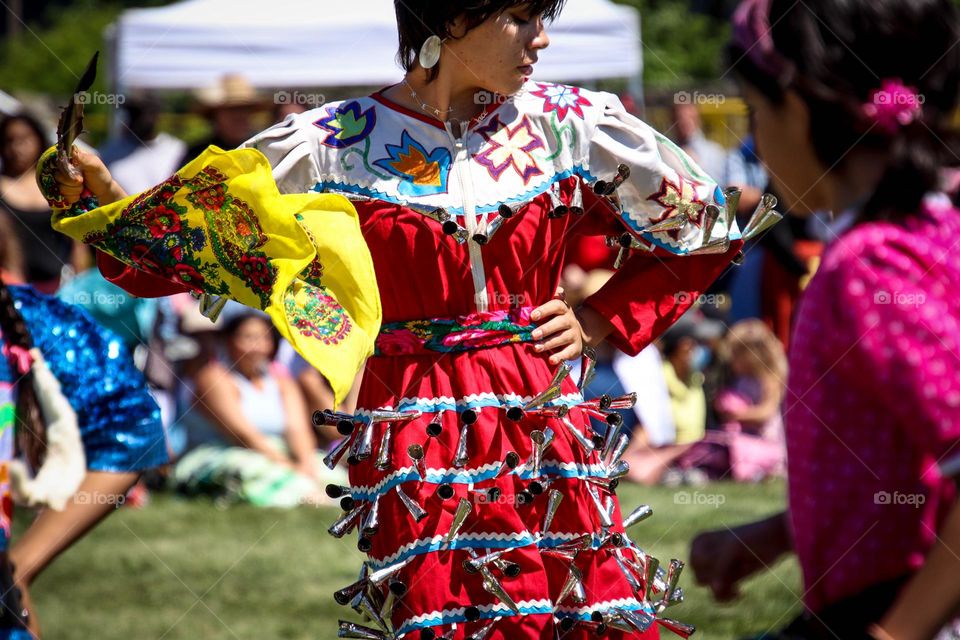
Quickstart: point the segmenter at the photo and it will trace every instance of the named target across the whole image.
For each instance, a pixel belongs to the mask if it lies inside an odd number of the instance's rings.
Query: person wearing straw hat
[[[194,95],[197,111],[207,119],[212,129],[211,136],[189,147],[180,163],[180,167],[200,155],[207,147],[212,145],[227,149],[237,148],[255,132],[252,119],[257,113],[266,110],[269,104],[243,75],[232,73],[221,77],[215,84],[196,91]]]

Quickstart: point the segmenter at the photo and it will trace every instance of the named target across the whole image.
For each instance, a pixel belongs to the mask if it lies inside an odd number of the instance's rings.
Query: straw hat
[[[197,90],[194,94],[199,110],[206,112],[221,108],[242,107],[261,108],[266,107],[267,101],[260,95],[252,84],[243,76],[239,74],[226,74],[220,78],[216,84]]]

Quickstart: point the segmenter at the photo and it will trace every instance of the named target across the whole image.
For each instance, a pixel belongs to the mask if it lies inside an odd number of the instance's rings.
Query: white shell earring
[[[442,41],[438,36],[434,35],[428,38],[422,46],[419,55],[419,65],[425,69],[433,68],[439,62],[442,46]]]

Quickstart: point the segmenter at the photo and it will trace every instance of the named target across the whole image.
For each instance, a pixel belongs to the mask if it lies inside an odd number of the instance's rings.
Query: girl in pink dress
[[[768,167],[775,187],[792,211],[856,211],[856,223],[828,245],[819,269],[802,298],[789,360],[789,380],[784,409],[789,481],[789,511],[740,528],[706,533],[694,540],[691,561],[698,578],[723,600],[735,596],[737,581],[769,565],[790,549],[796,552],[803,572],[805,613],[775,638],[865,638],[869,637],[931,638],[956,608],[955,579],[939,583],[923,580],[927,555],[952,564],[956,555],[937,540],[957,496],[947,463],[960,443],[960,376],[956,375],[960,345],[960,307],[955,300],[960,282],[960,213],[939,190],[941,169],[958,161],[947,127],[960,88],[960,31],[955,4],[944,0],[809,0],[746,0],[735,15],[732,52],[751,113],[760,155]]]

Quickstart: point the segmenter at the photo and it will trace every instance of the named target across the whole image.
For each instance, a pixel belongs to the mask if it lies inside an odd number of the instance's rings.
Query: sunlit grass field
[[[334,540],[325,531],[338,512],[331,509],[265,510],[244,506],[216,509],[211,502],[156,494],[144,510],[121,509],[53,565],[34,584],[33,595],[45,637],[54,640],[265,640],[311,640],[335,638],[337,617],[354,619],[353,612],[334,603],[331,592],[355,580],[362,557],[350,540]],[[721,483],[698,489],[621,487],[619,494],[626,511],[643,502],[654,507],[654,517],[631,529],[632,538],[663,561],[676,557],[686,561],[690,539],[700,530],[734,525],[775,512],[785,504],[783,483],[750,486]],[[697,639],[730,640],[758,634],[784,625],[799,612],[800,577],[793,559],[779,563],[773,571],[750,581],[737,605],[717,606],[705,590],[694,586],[692,575],[686,572],[681,580],[687,602],[669,611],[672,616],[698,626]],[[18,512],[20,529],[30,514]]]

